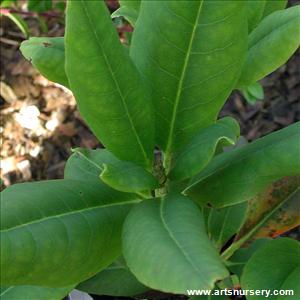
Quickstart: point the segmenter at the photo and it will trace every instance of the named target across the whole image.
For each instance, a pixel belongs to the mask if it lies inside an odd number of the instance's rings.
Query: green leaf
[[[209,162],[213,157],[219,143],[225,144],[234,145],[236,141],[240,131],[238,123],[232,117],[227,117],[222,119],[221,119],[214,124],[201,130],[187,145],[176,154],[174,156],[173,166],[168,177],[173,180],[181,180],[189,178],[200,172]]]
[[[227,277],[228,273],[221,261],[216,251],[207,237],[202,214],[195,204],[187,198],[179,195],[174,195],[166,198],[149,200],[142,203],[131,210],[124,224],[123,231],[123,254],[129,268],[141,283],[152,288],[167,292],[183,294],[187,294],[187,289],[212,289],[217,280]]]
[[[111,14],[111,18],[122,17],[123,17],[133,26],[135,26],[135,23],[138,17],[138,12],[125,6],[126,7],[121,7],[115,11]]]
[[[243,89],[242,88],[242,93],[248,103],[252,104],[256,103],[257,100],[262,100],[264,97],[264,91],[262,85],[258,82],[256,82],[252,84]]]
[[[35,300],[39,299],[46,300],[60,300],[66,296],[67,296],[70,291],[75,287],[73,286],[58,288],[53,288],[34,286],[11,286],[6,288],[1,287],[1,295],[0,293],[1,300]]]
[[[66,52],[66,72],[69,79],[70,85],[78,103],[80,112],[94,133],[109,150],[120,159],[134,162],[150,169],[152,165],[154,142],[153,114],[151,101],[148,96],[148,92],[138,72],[130,59],[128,54],[121,44],[106,7],[103,1],[81,1],[70,1],[67,6],[67,15],[65,40]]]
[[[8,17],[11,21],[13,21],[20,30],[24,35],[27,38],[29,35],[29,28],[27,24],[21,17],[16,14],[14,14],[9,12],[4,14],[2,14]]]
[[[282,10],[285,9],[286,6],[288,1],[286,0],[275,0],[277,1],[271,0],[267,0],[265,6],[263,16],[263,18],[274,12],[278,10]]]
[[[268,15],[278,10],[283,10],[287,4],[287,0],[261,0],[257,1],[253,0],[248,0],[246,6],[247,15],[248,23],[248,31],[249,33],[253,31],[257,26],[263,18],[264,18]]]
[[[69,158],[66,164],[64,172],[64,179],[70,179],[86,181],[92,181],[96,183],[100,183],[99,177],[100,171],[99,166],[112,162],[117,159],[106,149],[98,149],[94,150],[83,148],[77,148],[73,149],[73,153]]]
[[[247,59],[243,67],[243,70],[237,86],[240,87],[244,87],[253,83],[261,79],[285,63],[298,47],[300,42],[300,36],[298,28],[300,27],[300,5],[288,9],[275,12],[265,18],[249,36]]]
[[[156,110],[156,143],[166,152],[166,163],[168,172],[168,161],[171,155],[190,140],[201,129],[206,127],[215,122],[219,111],[236,82],[239,75],[246,48],[247,29],[243,1],[204,1],[142,1],[139,18],[136,24],[133,35],[130,54],[138,68],[152,88],[152,97]]]
[[[244,267],[247,262],[256,251],[272,240],[269,238],[261,238],[256,240],[255,240],[251,245],[245,248],[241,248],[236,251],[232,256],[227,264],[227,265],[231,272],[232,272],[240,277],[242,275]]]
[[[59,10],[60,12],[64,13],[66,8],[66,2],[65,4],[64,0],[60,1],[57,1],[54,3],[55,7],[55,9]]]
[[[15,4],[17,0],[2,0],[0,4],[0,7],[3,8],[11,7]]]
[[[140,8],[141,2],[141,0],[119,0],[119,3],[121,7],[125,7],[125,6],[131,9],[133,9],[137,11],[138,13]]]
[[[214,243],[217,249],[221,250],[227,241],[235,234],[236,234],[243,224],[246,218],[247,206],[247,201],[242,203],[238,204],[219,209],[211,208],[208,216],[207,225],[207,230],[210,238]]]
[[[39,24],[40,29],[43,34],[48,34],[49,29],[46,21],[45,17],[41,16],[37,16],[37,20]]]
[[[149,190],[153,190],[159,187],[158,183],[154,176],[141,167],[133,163],[129,162],[119,161],[109,164],[104,164],[100,176],[103,182],[104,182],[113,188],[120,191],[127,192],[140,192]]]
[[[275,182],[264,191],[249,201],[249,208],[246,221],[239,233],[237,239],[241,238],[249,232],[255,230],[252,235],[251,239],[262,237],[275,237],[300,225],[300,216],[298,209],[300,206],[300,176],[295,176],[293,177],[287,177]]]
[[[126,0],[123,0],[119,1],[121,7],[114,12],[111,16],[112,18],[119,17],[123,17],[133,26],[135,26],[135,24],[139,15],[139,11],[141,2],[141,0],[129,0],[131,1]]]
[[[65,58],[64,39],[63,37],[33,37],[28,40],[23,42],[22,43],[20,49],[24,57],[32,63],[35,68],[37,68],[40,73],[48,79],[63,85],[69,87],[68,79],[67,78],[64,67]]]
[[[75,154],[70,158],[70,162],[67,165],[65,171],[65,178],[78,179],[85,177],[85,180],[100,180],[99,175],[103,182],[117,190],[125,192],[138,192],[150,190],[157,188],[159,186],[157,181],[152,174],[134,163],[121,161],[111,154],[108,150],[102,149],[92,150],[79,148],[74,150]]]
[[[254,105],[258,100],[255,96],[251,95],[248,91],[246,87],[245,89],[240,90],[242,91],[243,98],[244,97],[249,104]]]
[[[260,21],[262,19],[267,0],[260,0],[258,1],[248,0],[246,4],[246,10],[248,22],[248,31],[249,33],[253,31]]]
[[[150,289],[141,284],[130,271],[127,266],[123,258],[119,258],[118,260],[108,267],[102,271],[86,281],[79,284],[76,288],[83,291],[93,294],[99,295],[122,296],[132,296],[140,294],[145,292]]]
[[[283,129],[268,135],[249,144],[219,155],[214,158],[211,162],[200,174],[195,177],[190,186],[183,192],[193,198],[196,202],[204,204],[210,204],[217,207],[222,207],[245,201],[256,195],[273,182],[285,176],[292,176],[300,173],[300,145],[299,141],[300,137],[300,121]]]
[[[44,12],[52,9],[52,0],[28,0],[27,6],[29,11],[40,12]]]
[[[300,278],[300,244],[298,241],[287,238],[282,238],[271,241],[254,253],[245,266],[241,281],[242,290],[255,290],[270,289],[271,291],[276,290],[294,290],[294,296],[279,296],[271,295],[268,299],[274,300],[293,299],[299,299],[300,295],[300,288],[299,284]],[[257,299],[257,296],[248,295],[246,300]]]
[[[260,100],[262,100],[264,98],[264,94],[262,85],[258,82],[252,84],[247,87],[247,91],[253,96]]]
[[[77,283],[92,276],[113,262],[121,253],[121,230],[123,221],[130,207],[139,201],[135,195],[120,193],[100,183],[96,184],[73,180],[53,180],[41,182],[19,184],[6,188],[1,196],[1,269],[6,271],[2,274],[1,285],[7,286],[14,285],[38,285],[60,287]]]

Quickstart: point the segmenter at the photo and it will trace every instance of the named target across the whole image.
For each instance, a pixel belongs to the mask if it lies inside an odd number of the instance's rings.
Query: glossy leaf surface
[[[142,1],[140,15],[135,27],[131,46],[130,55],[152,89],[152,98],[155,104],[156,112],[156,142],[169,156],[185,144],[201,129],[215,122],[217,115],[225,100],[234,86],[240,73],[241,64],[245,54],[247,30],[243,1],[204,1]]]
[[[111,16],[112,18],[121,16],[125,18],[132,26],[134,26],[137,20],[139,13],[140,6],[141,2],[141,0],[119,0],[120,8],[115,11]]]
[[[263,237],[275,237],[300,225],[300,210],[299,212],[300,204],[300,176],[296,176],[294,177],[288,177],[280,180],[274,183],[263,192],[259,194],[249,201],[249,209],[247,213],[247,219],[243,227],[239,233],[238,239],[254,228],[257,227],[255,234],[253,234],[252,239]]]
[[[79,179],[85,177],[85,172],[87,177],[83,180],[102,180],[103,182],[117,190],[125,192],[139,192],[154,189],[158,187],[158,183],[152,174],[134,163],[121,161],[105,149],[92,150],[79,148],[74,150],[76,152],[67,165],[65,171],[65,177],[75,179]]]
[[[103,184],[95,184],[74,180],[54,180],[41,182],[20,184],[5,189],[1,196],[1,238],[2,242],[1,253],[1,269],[6,271],[2,275],[1,284],[6,286],[15,285],[42,285],[59,287],[77,283],[90,277],[114,261],[121,253],[120,237],[123,221],[131,206],[139,201],[134,195],[120,193],[111,189]]]
[[[252,33],[250,34],[248,43],[249,51],[248,49],[247,59],[243,67],[242,73],[238,83],[238,87],[244,87],[253,83],[261,79],[285,63],[288,59],[296,50],[299,46],[300,42],[300,6],[298,5],[285,10],[278,11],[266,17]]]
[[[246,4],[246,11],[248,22],[248,31],[249,33],[253,31],[253,30],[258,24],[262,18],[264,13],[264,11],[266,4],[267,0],[260,0],[258,1],[248,0]]]
[[[227,264],[229,265],[227,265],[231,272],[232,272],[240,277],[241,277],[243,270],[244,267],[247,262],[251,257],[257,250],[272,240],[267,238],[262,238],[256,240],[250,245],[247,247],[238,249],[230,258],[230,260]]]
[[[25,58],[29,60],[38,71],[44,76],[51,81],[59,83],[67,87],[69,86],[68,80],[65,72],[64,65],[65,61],[64,38],[62,37],[33,37],[28,40],[22,43],[20,49]]]
[[[250,34],[260,22],[260,21],[268,15],[278,10],[283,10],[287,4],[287,0],[260,0],[258,1],[248,0],[246,6],[246,10],[248,22],[248,30]]]
[[[127,6],[128,7],[137,11],[138,13],[140,8],[141,2],[141,0],[119,0],[119,3],[121,7]]]
[[[199,203],[208,204],[218,207],[226,206],[245,201],[256,195],[273,182],[285,176],[291,176],[300,174],[300,145],[299,141],[300,137],[300,121],[283,129],[268,135],[249,144],[219,155],[213,159],[209,165],[198,175],[193,179],[192,183],[184,192]]]
[[[66,164],[64,172],[64,178],[69,179],[81,180],[88,181],[92,181],[98,183],[102,182],[99,179],[99,174],[101,173],[101,169],[99,169],[99,166],[112,162],[116,158],[106,149],[97,149],[93,150],[85,148],[77,148],[73,149],[73,153],[69,158]]]
[[[150,289],[141,284],[130,271],[127,266],[123,258],[119,258],[118,260],[108,267],[88,280],[81,283],[77,286],[77,289],[93,294],[99,295],[122,296],[132,296],[140,294],[145,292]]]
[[[247,206],[247,202],[238,204],[219,209],[211,208],[207,220],[207,230],[210,238],[214,243],[216,247],[220,250],[229,239],[235,234],[236,234],[243,224],[246,218]]]
[[[104,164],[100,177],[102,180],[104,182],[113,188],[120,191],[127,192],[140,192],[149,190],[153,190],[159,187],[159,185],[157,181],[152,174],[147,171],[141,167],[132,163],[128,162],[121,161],[117,161],[110,164]]]
[[[145,201],[134,208],[130,213],[126,219],[123,230],[123,254],[129,268],[141,283],[152,288],[167,292],[183,294],[187,294],[187,289],[209,289],[213,288],[215,281],[228,276],[228,272],[223,265],[217,252],[207,237],[202,215],[200,211],[192,201],[185,197],[177,195],[175,195],[162,199],[156,199]]]
[[[81,113],[94,133],[108,149],[120,159],[131,161],[150,168],[152,163],[154,143],[153,135],[152,108],[151,101],[148,97],[147,90],[142,81],[140,75],[131,61],[126,50],[121,44],[106,7],[104,1],[69,1],[67,8],[67,19],[65,40],[66,46],[66,72]]]
[[[0,294],[1,300],[35,300],[39,299],[46,300],[60,300],[64,298],[72,290],[74,286],[59,288],[53,288],[34,286],[11,286],[5,288],[1,287],[1,292]]]
[[[274,12],[278,10],[283,10],[286,6],[288,1],[286,0],[275,0],[277,1],[271,0],[267,0],[265,6],[263,16],[263,18]]]
[[[262,100],[264,97],[264,91],[262,85],[258,82],[256,82],[252,84],[243,89],[242,92],[243,95],[249,104],[255,104],[258,100]]]
[[[260,289],[280,290],[294,289],[294,296],[270,296],[269,299],[275,300],[292,299],[299,299],[300,293],[299,285],[300,275],[300,244],[298,241],[287,238],[282,238],[271,241],[254,253],[246,265],[241,280],[242,289],[262,290]],[[257,299],[257,296],[248,296],[247,299],[251,300],[253,299]]]
[[[177,153],[174,157],[173,167],[168,177],[172,180],[181,180],[186,179],[195,175],[203,169],[207,165],[214,155],[217,147],[219,143],[234,145],[240,132],[238,123],[232,118],[227,117],[222,119],[221,119],[214,124],[202,130],[192,139],[190,143]]]

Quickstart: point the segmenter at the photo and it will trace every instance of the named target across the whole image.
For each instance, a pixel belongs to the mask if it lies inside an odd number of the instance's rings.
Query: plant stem
[[[152,196],[150,191],[146,191],[142,192],[138,192],[136,193],[144,199],[150,199]]]
[[[293,193],[289,195],[286,199],[275,206],[271,211],[266,214],[264,218],[262,218],[260,222],[259,222],[247,233],[237,241],[231,244],[231,246],[226,249],[221,255],[224,260],[228,260],[234,253],[237,250],[248,240],[259,230],[278,209],[297,193],[299,192],[299,189],[296,189]]]
[[[171,166],[171,155],[166,153],[165,153],[164,157],[163,164],[166,174],[168,174],[170,170]]]

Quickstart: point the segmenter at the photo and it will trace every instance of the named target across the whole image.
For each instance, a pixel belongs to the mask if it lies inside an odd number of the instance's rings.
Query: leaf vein
[[[136,199],[138,200],[134,200],[122,202],[118,202],[107,204],[97,206],[76,210],[70,212],[62,213],[57,215],[53,215],[48,217],[35,220],[31,221],[27,223],[17,225],[13,227],[1,230],[2,233],[21,228],[27,226],[36,224],[45,221],[53,219],[57,219],[68,216],[78,214],[76,213],[81,213],[95,210],[99,209],[103,209],[116,206],[128,205],[138,203],[140,202],[140,199]]]
[[[98,45],[103,55],[103,57],[110,72],[113,80],[120,96],[125,112],[127,116],[132,129],[135,137],[147,164],[149,164],[149,160],[147,156],[146,152],[142,143],[135,127],[132,119],[128,110],[127,104],[125,100],[122,92],[119,85],[108,59],[102,46],[98,34],[95,30],[88,10],[84,3],[85,2],[84,0],[80,0],[81,6],[83,9],[87,18],[89,23]]]

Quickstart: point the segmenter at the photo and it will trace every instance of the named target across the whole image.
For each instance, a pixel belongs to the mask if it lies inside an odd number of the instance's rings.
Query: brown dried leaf
[[[247,218],[245,223],[236,238],[239,239],[256,226],[269,214],[271,215],[258,230],[251,239],[256,239],[262,237],[275,237],[283,233],[300,225],[300,209],[299,211],[300,203],[300,176],[294,176],[292,177],[287,177],[280,180],[271,185],[266,191],[253,198],[249,203]]]

